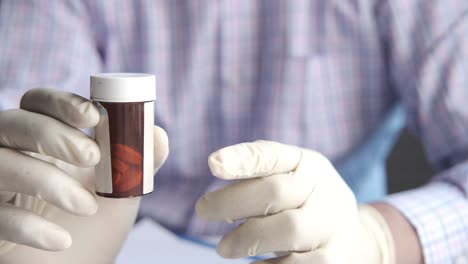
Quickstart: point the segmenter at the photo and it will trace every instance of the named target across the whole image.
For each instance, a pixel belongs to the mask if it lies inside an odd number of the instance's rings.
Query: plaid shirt
[[[468,1],[464,0],[287,0],[252,1],[247,0],[73,1],[0,1],[0,108],[5,109],[17,106],[20,96],[26,89],[36,86],[56,86],[88,97],[89,74],[106,71],[145,72],[157,73],[158,99],[155,122],[167,130],[171,139],[171,156],[156,178],[157,190],[144,200],[140,214],[150,216],[175,230],[196,234],[216,233],[223,231],[194,219],[193,204],[201,194],[222,184],[210,176],[206,159],[212,151],[230,144],[258,139],[270,139],[317,150],[323,153],[336,163],[351,157],[376,129],[395,103],[400,102],[406,108],[408,124],[424,143],[427,155],[439,173],[428,186],[387,197],[387,201],[403,212],[416,228],[422,244],[426,263],[450,263],[466,249],[468,242],[468,68]]]

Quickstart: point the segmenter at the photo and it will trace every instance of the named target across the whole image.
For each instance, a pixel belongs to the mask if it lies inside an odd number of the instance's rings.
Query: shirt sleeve
[[[423,0],[398,1],[382,0],[376,10],[385,51],[387,58],[391,84],[396,90],[407,111],[408,125],[419,137],[424,145],[426,153],[437,173],[430,183],[420,188],[389,196],[386,201],[398,209],[405,215],[415,228],[422,244],[425,263],[453,263],[467,251],[468,243],[468,83],[468,0],[429,1]]]
[[[0,1],[0,110],[17,107],[23,92],[35,87],[53,87],[76,93],[87,97],[89,93],[89,75],[100,71],[102,65],[95,39],[97,35],[89,29],[92,22],[88,14],[88,7],[81,1],[53,1],[31,0]]]

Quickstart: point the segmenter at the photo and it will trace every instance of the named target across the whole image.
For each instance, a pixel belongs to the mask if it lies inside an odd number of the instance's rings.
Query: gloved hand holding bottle
[[[0,263],[25,263],[29,260],[38,263],[112,263],[133,224],[139,204],[139,198],[113,199],[94,196],[94,167],[100,160],[99,148],[95,141],[82,132],[78,128],[93,128],[99,121],[99,111],[89,100],[73,94],[53,89],[35,89],[26,93],[21,100],[21,109],[17,109],[0,112],[0,241]],[[167,134],[160,127],[155,127],[154,146],[157,150],[155,154],[154,166],[156,171],[161,167],[168,155],[168,143]],[[68,248],[66,251],[52,254],[47,251],[61,251]]]
[[[205,219],[226,221],[245,220],[241,225],[224,236],[217,248],[219,255],[229,258],[239,258],[273,252],[283,252],[280,257],[259,261],[254,263],[303,264],[348,263],[385,264],[394,262],[393,243],[389,228],[377,211],[369,206],[358,207],[352,192],[329,161],[322,155],[314,151],[267,141],[250,142],[224,148],[212,154],[209,158],[209,165],[212,173],[217,177],[228,180],[240,180],[235,183],[205,195],[198,201],[196,208],[199,215]]]

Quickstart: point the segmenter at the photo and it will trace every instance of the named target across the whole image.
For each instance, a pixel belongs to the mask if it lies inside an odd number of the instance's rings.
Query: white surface
[[[462,256],[459,256],[457,259],[456,257],[456,261],[455,264],[468,264],[468,250],[467,248],[466,255]]]
[[[150,74],[134,73],[103,73],[92,75],[90,80],[91,86],[90,94],[92,100],[107,102],[133,102],[154,101],[156,98],[156,85],[155,76]]]
[[[214,249],[185,240],[178,237],[166,229],[150,220],[142,220],[132,231],[129,236],[122,249],[120,254],[117,259],[116,264],[149,264],[160,263],[164,264],[179,263],[192,263],[215,264],[246,264],[252,262],[244,259],[240,260],[224,259],[217,255]]]

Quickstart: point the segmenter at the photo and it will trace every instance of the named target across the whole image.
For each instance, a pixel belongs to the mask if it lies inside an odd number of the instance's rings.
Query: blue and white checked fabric
[[[194,216],[193,206],[197,198],[206,191],[225,184],[211,177],[206,160],[211,152],[226,145],[259,139],[275,140],[321,151],[337,165],[347,163],[376,131],[395,104],[401,102],[407,113],[408,124],[424,143],[427,155],[439,173],[428,186],[388,197],[387,201],[402,211],[416,228],[422,243],[426,263],[451,263],[468,245],[468,80],[468,1],[464,0],[258,0],[215,0],[67,1],[18,0],[0,2],[0,108],[5,109],[17,106],[22,93],[33,86],[54,86],[88,97],[89,75],[98,72],[148,72],[157,74],[158,96],[155,122],[167,130],[171,139],[171,156],[156,178],[156,192],[144,199],[140,215],[151,217],[174,230],[194,235],[220,233],[228,227],[202,222]],[[360,178],[359,168],[347,176],[350,183]],[[381,136],[383,144],[392,139]]]

